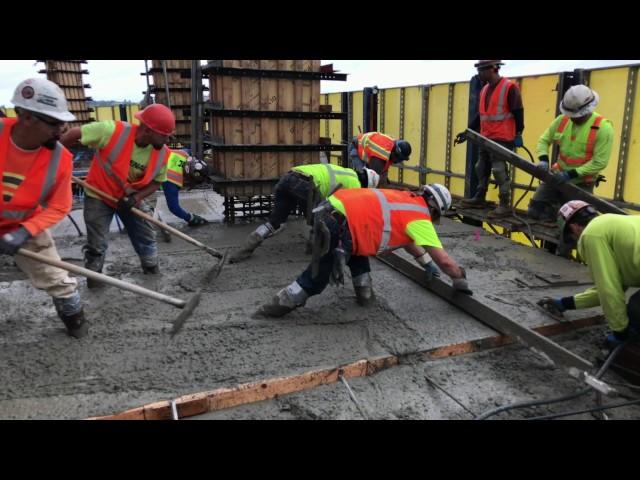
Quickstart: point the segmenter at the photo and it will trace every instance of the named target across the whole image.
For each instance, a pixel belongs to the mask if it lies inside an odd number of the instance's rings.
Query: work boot
[[[502,217],[511,215],[513,211],[509,201],[509,196],[500,195],[500,202],[498,206],[494,209],[488,212],[488,216],[495,217]]]
[[[374,298],[374,294],[372,288],[372,281],[371,276],[369,272],[353,277],[352,280],[356,297],[357,303],[362,306],[369,306]]]
[[[104,255],[95,252],[89,247],[87,245],[83,246],[84,256],[84,265],[86,269],[93,271],[97,273],[102,273],[102,270],[104,262]],[[102,288],[106,286],[106,284],[100,281],[88,278],[87,279],[87,287],[90,289],[95,289]]]
[[[248,236],[243,247],[230,256],[230,263],[237,263],[250,257],[254,251],[265,239],[271,237],[275,232],[275,230],[271,224],[267,222],[266,224],[261,225],[253,232]]]
[[[268,317],[281,317],[299,307],[304,305],[309,295],[305,291],[297,282],[294,282],[278,292],[273,298],[270,304],[263,305],[258,311],[258,313]]]
[[[79,339],[85,336],[88,332],[88,328],[79,294],[76,291],[71,297],[63,298],[53,298],[53,302],[59,317],[62,321],[67,329],[69,335]]]
[[[466,198],[461,201],[462,206],[466,207],[475,208],[482,208],[487,204],[485,199],[486,195],[486,190],[477,189],[475,196],[471,198]]]
[[[148,256],[144,257],[140,256],[141,267],[144,274],[160,274],[158,263],[158,256]]]
[[[144,274],[158,274],[160,273],[158,265],[150,266],[148,266],[142,265],[142,269]]]

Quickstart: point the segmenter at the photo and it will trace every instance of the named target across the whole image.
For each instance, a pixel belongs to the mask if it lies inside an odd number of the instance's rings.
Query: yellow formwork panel
[[[16,116],[15,109],[13,108],[7,107],[5,110],[7,117],[11,118],[15,118]]]
[[[523,134],[523,143],[530,150],[535,162],[537,162],[536,146],[540,137],[556,117],[557,86],[559,81],[559,75],[550,75],[527,77],[523,78],[520,85],[524,109],[524,120],[525,128]],[[532,176],[516,168],[515,177],[515,182],[528,185]],[[519,149],[517,153],[525,158],[531,159],[524,149]],[[524,199],[519,207],[528,206],[528,199]],[[522,191],[518,190],[515,195],[514,201],[521,195]],[[536,178],[532,187],[538,187],[539,182]]]
[[[590,87],[600,95],[600,101],[595,111],[612,121],[614,129],[614,142],[608,167],[601,173],[607,177],[607,182],[602,182],[599,187],[594,190],[596,194],[605,198],[613,198],[615,190],[615,181],[619,157],[621,133],[624,111],[629,68],[617,68],[613,69],[601,70],[591,72],[589,83]]]
[[[395,166],[391,166],[388,172],[388,179],[392,182],[399,182],[399,169]]]
[[[384,89],[384,128],[382,132],[395,138],[399,138],[400,112],[400,88]]]
[[[352,116],[353,120],[352,131],[352,135],[355,136],[359,134],[363,129],[363,92],[361,91],[359,92],[354,92],[352,96],[352,100],[353,114]]]
[[[342,121],[338,120],[324,120],[324,122],[328,122],[329,128],[329,134],[332,144],[339,144],[342,140]],[[339,112],[346,111],[346,107],[343,111],[342,104],[341,93],[333,93],[331,94],[325,94],[328,100],[328,104],[332,105],[332,112]],[[330,162],[336,164],[341,164],[341,152],[336,151],[332,151]],[[326,131],[324,126],[321,130],[321,136],[325,136]]]
[[[427,142],[426,167],[430,168],[445,171],[446,151],[448,96],[448,84],[443,84],[430,87],[429,98]],[[427,180],[431,183],[436,181],[439,183],[444,183],[443,176],[434,174],[427,177],[440,177],[440,180]]]
[[[635,203],[640,203],[640,188],[637,187],[640,185],[640,91],[636,91],[636,95],[634,100],[632,121],[630,130],[626,172],[623,188],[623,197],[624,201]],[[639,80],[636,75],[636,82]]]
[[[421,124],[422,102],[422,96],[421,87],[410,87],[405,89],[404,139],[410,143],[412,147],[412,153],[410,157],[403,165],[419,167],[420,157]],[[410,185],[419,186],[419,173],[415,171],[405,169],[403,175],[403,182]]]
[[[451,144],[451,172],[465,175],[467,150],[465,144],[454,147],[453,142],[457,133],[464,131],[468,125],[469,82],[454,84],[453,110]],[[450,190],[452,194],[457,195],[464,196],[464,180],[459,178],[451,177]]]

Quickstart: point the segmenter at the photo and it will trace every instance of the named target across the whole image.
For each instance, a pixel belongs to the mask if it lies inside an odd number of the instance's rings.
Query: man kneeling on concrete
[[[170,152],[166,144],[175,127],[175,118],[170,109],[161,104],[152,104],[134,115],[141,122],[139,126],[120,121],[94,122],[72,129],[64,135],[62,142],[68,147],[77,143],[96,148],[96,153],[92,161],[86,181],[92,186],[118,199],[116,204],[87,189],[85,197],[84,218],[87,228],[87,243],[84,247],[85,255],[85,267],[96,272],[102,272],[106,251],[108,247],[107,237],[113,216],[116,212],[124,224],[132,244],[140,259],[143,273],[159,274],[157,247],[154,230],[150,224],[133,214],[130,208],[135,207],[150,213],[150,207],[141,201],[155,192],[166,179],[167,163]],[[87,284],[90,288],[100,287],[102,283],[88,279]]]
[[[232,255],[230,262],[236,263],[249,257],[258,246],[267,238],[271,237],[281,226],[287,220],[288,216],[296,207],[300,207],[307,218],[311,215],[310,210],[327,197],[337,184],[341,184],[343,189],[376,188],[380,179],[378,173],[365,167],[361,172],[331,164],[298,165],[282,177],[276,185],[275,190],[275,205],[268,222],[262,225],[248,236],[244,246]]]
[[[640,216],[609,214],[599,215],[591,205],[579,200],[572,200],[563,205],[558,214],[558,221],[561,233],[561,240],[565,243],[577,243],[578,254],[587,265],[595,286],[577,295],[561,298],[544,298],[539,303],[546,308],[561,313],[569,309],[589,308],[601,305],[608,324],[612,332],[607,338],[608,343],[615,345],[631,337],[640,335],[640,291],[633,294],[625,306],[625,294],[628,288],[640,287]]]
[[[368,305],[373,298],[372,282],[368,257],[403,247],[424,267],[426,277],[431,280],[440,274],[434,263],[453,279],[453,287],[460,292],[471,294],[464,271],[443,249],[433,225],[451,205],[451,194],[445,187],[438,184],[424,185],[418,194],[407,191],[376,189],[339,190],[316,210],[313,259],[311,265],[291,284],[277,293],[270,304],[265,305],[257,312],[270,317],[280,317],[303,305],[310,296],[320,294],[331,281],[337,284],[344,283],[344,265],[349,267],[357,300],[360,305]]]
[[[27,274],[35,287],[44,290],[51,296],[58,315],[65,325],[69,334],[79,339],[89,331],[87,326],[76,280],[68,276],[66,271],[17,254],[20,248],[60,261],[53,238],[48,229],[58,223],[70,212],[72,205],[71,181],[73,155],[58,142],[64,124],[76,119],[68,110],[66,99],[62,91],[56,84],[45,79],[33,78],[20,83],[13,94],[12,102],[16,107],[17,119],[0,118],[0,174],[2,178],[2,194],[0,198],[0,254],[15,255],[14,259],[18,267]]]

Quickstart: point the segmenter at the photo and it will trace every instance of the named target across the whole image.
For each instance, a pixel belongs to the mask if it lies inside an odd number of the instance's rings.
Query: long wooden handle
[[[153,224],[179,238],[200,248],[205,250],[209,253],[219,258],[223,255],[199,241],[168,225],[156,219],[152,216],[134,207],[130,210],[137,216],[144,219]],[[73,182],[117,204],[118,199],[98,189],[84,181],[75,177],[72,177]]]
[[[187,302],[183,300],[175,298],[150,290],[144,288],[137,285],[122,281],[100,273],[92,271],[76,265],[58,260],[52,259],[34,252],[22,248],[18,250],[18,254],[49,265],[54,266],[73,273],[114,286],[121,289],[125,290],[167,303],[179,308],[184,308]]]

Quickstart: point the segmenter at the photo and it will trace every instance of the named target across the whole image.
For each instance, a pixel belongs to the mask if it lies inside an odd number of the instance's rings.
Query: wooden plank
[[[241,102],[241,77],[223,76],[223,88],[224,108],[239,109]],[[242,152],[227,152],[225,155],[225,176],[228,178],[242,178],[243,174],[244,158]],[[233,118],[224,118],[224,138],[225,144],[242,144],[242,123],[241,119]],[[224,60],[224,66],[233,67],[239,63],[238,61],[228,60]]]
[[[312,81],[311,102],[311,106],[310,110],[313,112],[318,112],[320,108],[321,86],[321,81]],[[311,120],[310,144],[315,144],[319,142],[320,132],[320,120]],[[320,155],[319,152],[310,152],[310,163],[319,163],[320,159]],[[321,60],[312,60],[312,70],[317,72],[320,71],[321,65]]]
[[[241,82],[242,98],[241,109],[254,110],[259,110],[260,106],[260,79],[255,77],[242,77]],[[261,131],[259,118],[241,118],[242,130],[242,143],[251,145],[261,143]],[[244,178],[261,178],[261,153],[257,152],[244,152]],[[260,60],[243,60],[240,68],[260,69]]]
[[[295,110],[295,93],[294,91],[295,81],[290,79],[278,79],[278,111],[291,111]],[[295,144],[295,121],[292,119],[278,119],[278,144]],[[278,167],[278,177],[289,171],[294,166],[295,154],[291,152],[283,152],[279,154],[280,161]],[[295,70],[295,60],[278,60],[278,66],[280,70]]]

